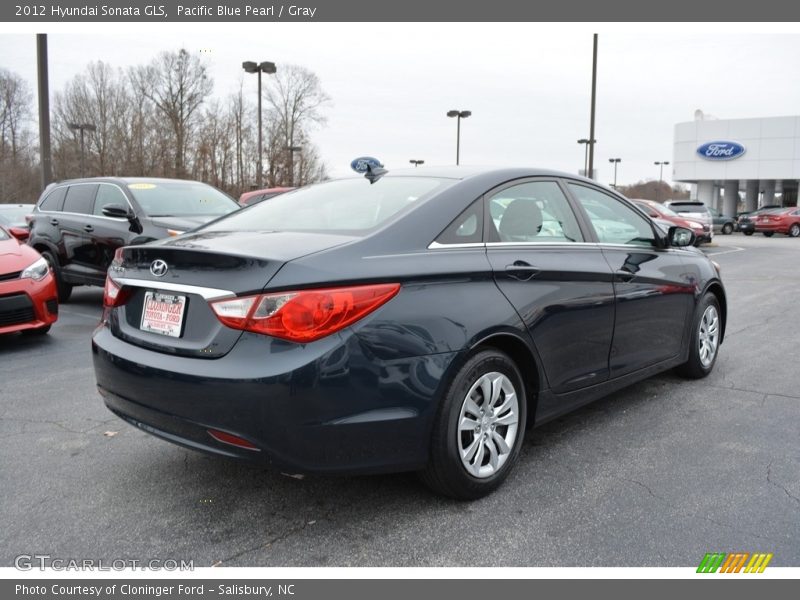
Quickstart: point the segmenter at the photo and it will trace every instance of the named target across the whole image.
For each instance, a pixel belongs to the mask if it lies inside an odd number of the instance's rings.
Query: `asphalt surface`
[[[165,443],[123,423],[106,410],[94,387],[89,338],[99,316],[102,290],[78,288],[49,335],[42,339],[7,336],[0,339],[0,566],[11,566],[16,555],[40,553],[62,558],[191,559],[200,566],[696,566],[707,551],[773,552],[772,566],[800,566],[800,356],[797,309],[800,292],[800,239],[718,236],[715,247],[705,249],[720,263],[729,296],[728,332],[713,374],[699,382],[686,382],[670,372],[653,378],[528,433],[518,466],[504,486],[490,497],[467,504],[434,497],[411,474],[348,478],[305,477],[302,481],[256,466],[205,456]]]

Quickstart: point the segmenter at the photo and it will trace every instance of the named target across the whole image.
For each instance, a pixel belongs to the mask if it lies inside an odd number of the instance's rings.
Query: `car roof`
[[[594,181],[575,174],[548,169],[525,167],[462,166],[423,166],[416,168],[389,169],[385,177],[429,177],[445,179],[464,180],[487,175],[495,175],[510,180],[516,178],[544,176],[566,178],[583,181],[597,185],[602,185]],[[363,175],[354,174],[350,176],[338,178],[345,179],[363,177]]]
[[[13,203],[9,204],[0,204],[0,210],[4,209],[17,208],[28,208],[36,205],[32,203]]]
[[[128,184],[141,182],[156,183],[204,183],[196,180],[172,178],[145,177],[105,176],[107,177],[94,177],[69,179],[56,182],[55,185],[68,185],[78,183],[95,183],[108,182],[126,185]]]

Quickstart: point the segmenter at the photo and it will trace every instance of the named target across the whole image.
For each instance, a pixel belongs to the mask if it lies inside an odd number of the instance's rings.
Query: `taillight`
[[[211,308],[222,323],[232,328],[263,334],[296,342],[311,342],[336,332],[354,323],[386,303],[398,293],[401,284],[376,284],[335,288],[292,291],[264,294],[214,302],[210,303]]]
[[[105,307],[114,307],[123,305],[129,298],[131,294],[131,290],[120,286],[110,277],[107,276],[104,288],[103,303]]]

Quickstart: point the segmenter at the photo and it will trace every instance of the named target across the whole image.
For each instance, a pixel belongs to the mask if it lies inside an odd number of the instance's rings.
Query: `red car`
[[[241,195],[238,202],[243,206],[245,206],[256,203],[295,189],[294,187],[273,187],[275,188],[270,188],[246,192]]]
[[[644,211],[649,216],[654,219],[661,219],[669,222],[674,225],[690,229],[695,235],[699,243],[711,241],[710,227],[692,219],[686,219],[662,204],[656,201],[641,199],[634,199],[631,201]]]
[[[57,321],[58,307],[55,280],[47,262],[36,250],[22,243],[15,235],[23,239],[28,236],[26,230],[17,228],[13,230],[14,235],[7,229],[0,227],[0,334],[20,331],[29,334],[44,334],[48,332],[53,322]]]
[[[765,236],[769,237],[776,233],[786,234],[791,237],[800,237],[800,207],[795,206],[781,209],[773,209],[757,215],[752,219],[755,226],[755,231],[762,232]]]

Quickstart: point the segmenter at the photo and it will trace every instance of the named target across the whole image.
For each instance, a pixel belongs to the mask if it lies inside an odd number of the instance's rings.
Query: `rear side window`
[[[84,214],[92,214],[94,201],[98,186],[97,184],[77,184],[69,187],[64,203],[63,211],[66,212]]]
[[[109,184],[100,184],[97,193],[93,214],[97,216],[103,216],[103,208],[108,205],[113,204],[128,208],[128,201],[124,194],[117,186]]]
[[[437,244],[447,245],[471,243],[481,243],[483,239],[483,202],[481,197],[466,209],[440,234],[436,240]]]
[[[557,183],[553,181],[535,181],[512,186],[504,189],[488,197],[488,211],[491,218],[487,225],[489,233],[486,238],[491,242],[516,243],[539,243],[578,242],[583,241],[578,224],[570,206]]]
[[[48,211],[61,211],[62,209],[67,188],[64,186],[53,189],[43,200],[39,206],[39,210]]]

